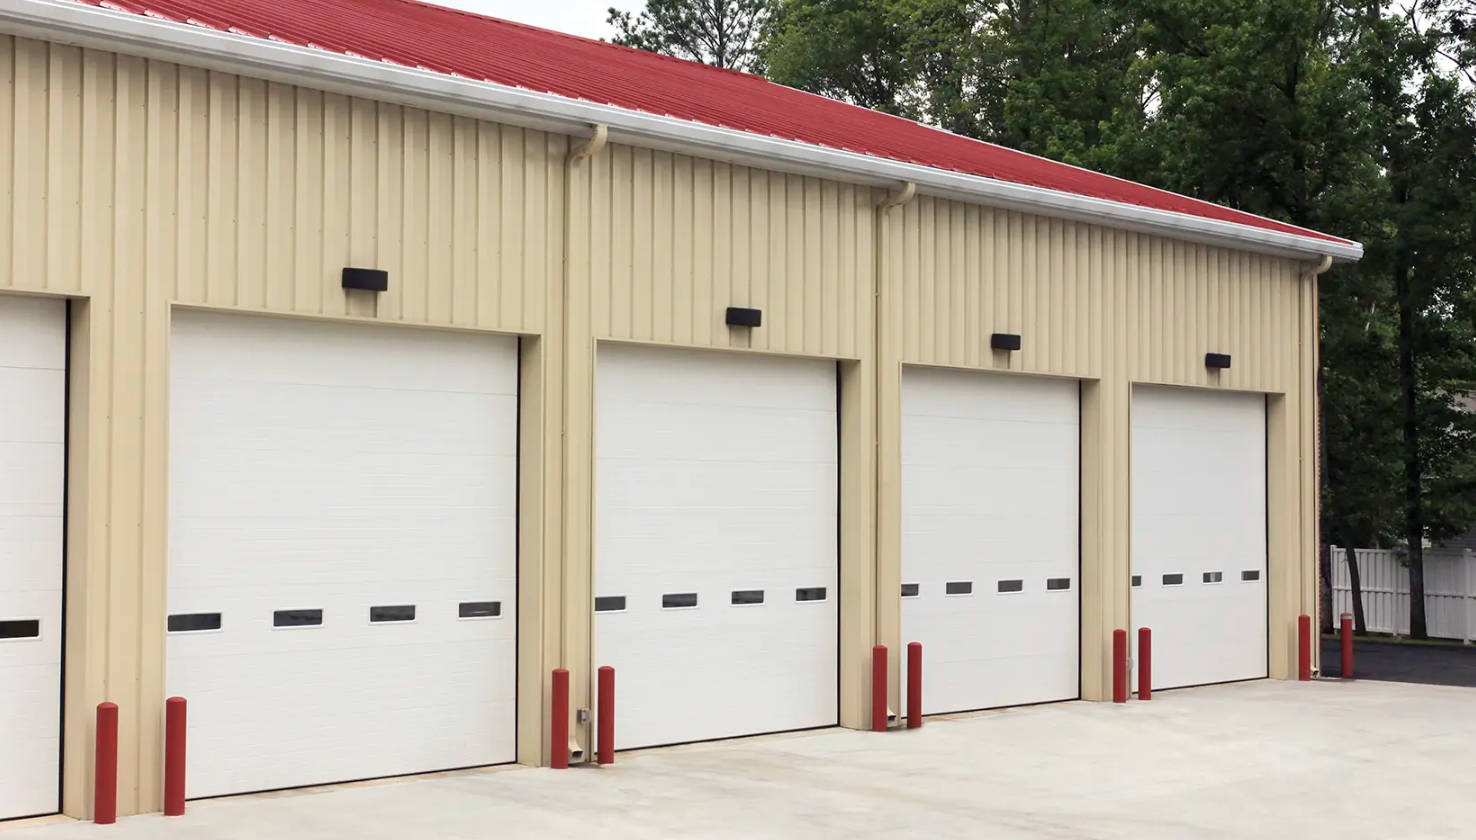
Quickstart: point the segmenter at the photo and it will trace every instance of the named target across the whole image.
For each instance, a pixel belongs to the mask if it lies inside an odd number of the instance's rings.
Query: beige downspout
[[[887,284],[889,211],[909,204],[917,195],[916,183],[908,181],[895,185],[877,206],[875,234],[875,266],[872,315],[873,339],[872,350],[874,369],[873,394],[873,473],[876,484],[872,497],[873,512],[873,580],[874,584],[873,625],[873,645],[883,637],[880,616],[883,593],[875,584],[878,576],[875,564],[879,563],[883,531],[881,497],[883,461],[881,448],[883,425],[883,384],[890,375],[893,362],[884,329],[884,302],[882,290]],[[888,662],[888,698],[891,694],[890,672],[901,669],[900,650],[892,653]],[[896,721],[897,717],[889,703],[887,711],[888,726]],[[894,589],[890,597],[896,599],[899,593]]]
[[[1312,375],[1311,396],[1314,403],[1315,416],[1314,427],[1314,469],[1313,530],[1314,544],[1317,554],[1314,596],[1317,609],[1314,613],[1313,629],[1312,662],[1314,675],[1320,675],[1320,644],[1316,640],[1321,636],[1322,616],[1317,614],[1322,605],[1322,568],[1321,499],[1323,460],[1323,418],[1321,394],[1318,384],[1320,380],[1320,310],[1317,278],[1331,268],[1334,259],[1329,255],[1324,255],[1320,262],[1304,271],[1302,278],[1310,284],[1312,337],[1311,358]],[[1308,338],[1304,333],[1299,336],[1299,344],[1305,353]]]
[[[564,344],[563,361],[565,372],[562,377],[564,394],[561,415],[559,446],[562,450],[561,517],[568,517],[570,508],[570,489],[573,484],[568,478],[571,462],[568,420],[573,393],[568,371],[571,367],[572,348],[583,348],[586,336],[575,337],[574,328],[587,332],[587,323],[573,324],[570,315],[570,279],[574,233],[575,169],[602,151],[608,143],[608,126],[597,123],[589,137],[571,148],[566,157],[564,217],[564,263],[561,281],[561,318]],[[569,746],[571,764],[590,759],[594,753],[591,729],[592,714],[580,720],[579,709],[593,709],[593,674],[584,674],[583,702],[577,702],[571,690],[571,714],[575,719],[571,722]],[[561,561],[561,584],[567,592],[572,560],[565,525]],[[560,667],[570,667],[568,633],[560,632]],[[586,653],[593,652],[593,622],[586,621]],[[593,565],[592,550],[585,558],[587,577],[592,587]],[[593,605],[587,602],[579,607],[589,613]],[[563,616],[560,621],[566,629],[569,625],[568,616]],[[580,492],[592,493],[592,482]],[[590,750],[582,749],[581,743],[591,744]],[[564,600],[567,609],[567,593]]]

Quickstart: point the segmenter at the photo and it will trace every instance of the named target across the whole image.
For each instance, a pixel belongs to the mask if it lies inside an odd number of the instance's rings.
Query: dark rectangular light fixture
[[[342,278],[342,285],[344,289],[360,290],[376,292],[383,292],[388,290],[388,272],[383,270],[346,267],[343,271]]]
[[[1205,364],[1207,368],[1214,369],[1229,369],[1231,366],[1231,357],[1229,354],[1211,353],[1207,353],[1205,359]]]
[[[761,326],[762,316],[761,310],[749,308],[729,307],[726,311],[726,324],[730,326],[756,328]]]
[[[1019,351],[1021,348],[1021,336],[1017,334],[995,333],[991,335],[990,345],[992,350],[1013,351]]]

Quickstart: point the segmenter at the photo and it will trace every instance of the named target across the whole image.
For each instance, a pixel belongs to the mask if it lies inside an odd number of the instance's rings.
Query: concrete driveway
[[[107,828],[80,822],[0,828],[0,840],[236,840],[353,840],[577,838],[804,838],[810,840],[885,838],[1008,840],[1015,838],[1123,838],[1193,840],[1220,838],[1469,838],[1476,815],[1476,690],[1392,683],[1323,681],[1310,684],[1261,682],[1158,693],[1148,704],[1068,703],[928,722],[921,730],[876,734],[831,730],[626,754],[608,769],[472,771],[435,777],[190,803],[185,818],[134,817]]]

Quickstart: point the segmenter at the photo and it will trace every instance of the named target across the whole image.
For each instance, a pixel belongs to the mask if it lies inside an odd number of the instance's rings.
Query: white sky
[[[639,0],[424,0],[437,4],[592,38],[608,38],[612,30],[606,25],[607,9],[612,6],[626,10],[637,10],[645,5]]]

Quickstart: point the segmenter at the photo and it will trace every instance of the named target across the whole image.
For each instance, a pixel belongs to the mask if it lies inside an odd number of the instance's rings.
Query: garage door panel
[[[924,704],[927,714],[1075,698],[1079,693],[1079,605],[1075,592],[1079,547],[1079,391],[1075,382],[910,368],[904,374],[903,445],[903,581],[918,587],[918,595],[902,600],[904,641],[920,641],[924,648]],[[1051,579],[1068,581],[1065,591],[1048,590]],[[969,590],[969,594],[948,594],[950,584]],[[1021,591],[1000,593],[1002,580]]]
[[[172,347],[170,613],[219,613],[219,629],[169,633],[168,690],[191,700],[191,752],[213,760],[190,763],[190,795],[205,796],[511,761],[514,757],[516,636],[517,343],[506,337],[177,312]],[[462,619],[461,603],[498,601],[498,618]],[[276,626],[277,611],[311,611],[315,626]],[[374,607],[414,610],[412,620],[372,621]]]
[[[625,597],[624,611],[595,613],[596,664],[615,666],[623,686],[617,746],[623,749],[835,724],[837,713],[837,598],[838,452],[834,363],[772,357],[613,346],[600,349],[596,417],[596,597]],[[663,609],[663,595],[696,594],[696,608]],[[763,591],[763,604],[732,604],[733,591]],[[796,589],[824,587],[824,601],[796,602]]]
[[[1266,527],[1265,404],[1261,395],[1139,386],[1133,392],[1132,459],[1132,513],[1133,573],[1141,577],[1141,585],[1132,589],[1134,624],[1154,629],[1154,688],[1167,688],[1266,676]],[[1245,571],[1255,572],[1255,580],[1242,580]]]
[[[13,621],[14,638],[0,639],[0,819],[51,813],[58,810],[61,712],[63,562],[66,408],[66,304],[54,299],[0,296],[0,621]]]
[[[318,385],[333,389],[517,394],[518,369],[487,360],[484,335],[469,341],[467,332],[385,327],[367,329],[363,326],[324,321],[195,312],[176,317],[171,328],[175,343],[188,343],[189,356],[171,355],[171,379],[223,382]],[[383,352],[388,341],[396,346],[393,355]]]

